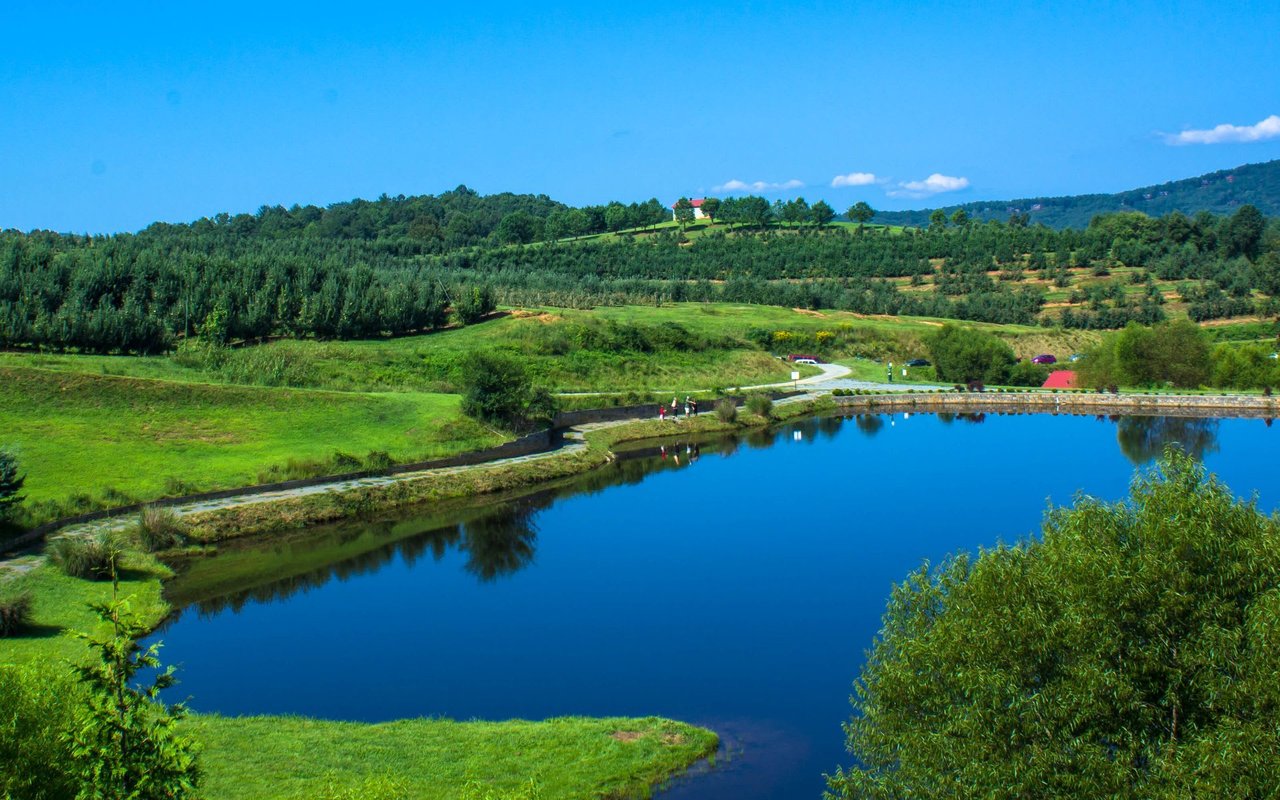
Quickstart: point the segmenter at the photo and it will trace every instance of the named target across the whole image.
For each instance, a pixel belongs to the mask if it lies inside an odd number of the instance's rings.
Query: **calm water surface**
[[[808,420],[741,440],[650,447],[572,486],[497,505],[311,531],[255,549],[234,549],[198,563],[169,587],[172,601],[187,608],[160,632],[166,661],[181,665],[181,691],[199,711],[233,714],[287,713],[370,721],[416,716],[493,719],[655,714],[706,725],[720,732],[726,746],[715,768],[699,770],[662,793],[664,798],[818,798],[825,773],[847,762],[840,725],[849,714],[849,688],[877,631],[890,586],[925,561],[1035,533],[1047,503],[1068,504],[1077,490],[1108,499],[1123,497],[1134,471],[1170,440],[1185,442],[1240,496],[1255,492],[1268,511],[1280,502],[1270,468],[1279,433],[1260,420],[1099,419],[1094,417],[901,415]]]

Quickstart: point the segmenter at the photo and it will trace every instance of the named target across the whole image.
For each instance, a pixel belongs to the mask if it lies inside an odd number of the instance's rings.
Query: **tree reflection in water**
[[[862,414],[855,417],[855,425],[860,432],[867,436],[874,436],[879,433],[884,426],[884,420],[878,415]]]
[[[532,563],[536,549],[537,529],[535,518],[537,513],[548,504],[550,500],[540,503],[518,501],[502,507],[496,511],[464,523],[462,548],[469,554],[465,569],[485,583],[514,573]]]
[[[1175,444],[1197,460],[1203,460],[1204,456],[1218,451],[1218,434],[1219,420],[1207,418],[1125,416],[1116,418],[1118,443],[1122,452],[1131,463],[1140,466],[1153,460],[1162,453],[1167,444]]]

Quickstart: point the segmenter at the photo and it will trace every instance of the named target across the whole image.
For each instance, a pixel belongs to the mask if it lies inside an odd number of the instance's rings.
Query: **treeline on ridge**
[[[671,301],[722,301],[1024,324],[1042,321],[1074,327],[1118,328],[1133,320],[1151,325],[1165,318],[1153,279],[1185,281],[1182,292],[1193,320],[1274,310],[1275,301],[1253,293],[1280,294],[1280,226],[1247,205],[1229,217],[1172,214],[1156,219],[1128,212],[1096,218],[1086,229],[1057,231],[1027,224],[936,219],[926,228],[901,231],[778,223],[774,206],[757,197],[724,204],[742,211],[741,228],[717,228],[691,241],[676,229],[583,241],[536,241],[561,224],[650,226],[663,210],[658,202],[572,209],[538,195],[481,196],[463,187],[438,197],[391,198],[319,208],[263,209],[257,215],[219,216],[186,225],[156,224],[137,234],[90,236],[8,231],[0,233],[0,346],[31,346],[98,352],[157,352],[199,331],[221,342],[271,337],[364,338],[435,329],[448,322],[450,307],[463,322],[476,319],[494,303],[574,307]],[[1148,288],[1139,295],[1090,287],[1087,307],[1050,320],[1041,317],[1046,282],[1068,286],[1068,268],[1088,268],[1100,276],[1119,266],[1142,268]],[[528,244],[503,242],[531,219]],[[1041,277],[1040,286],[1023,283],[1027,274]]]

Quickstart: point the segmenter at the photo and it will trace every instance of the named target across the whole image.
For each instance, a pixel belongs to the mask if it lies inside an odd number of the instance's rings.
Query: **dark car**
[[[1031,362],[1035,364],[1046,365],[1053,364],[1057,361],[1056,357],[1050,354],[1041,354],[1032,358]]]
[[[910,367],[926,367],[931,366],[931,362],[925,359],[917,358],[905,362],[905,366]]]

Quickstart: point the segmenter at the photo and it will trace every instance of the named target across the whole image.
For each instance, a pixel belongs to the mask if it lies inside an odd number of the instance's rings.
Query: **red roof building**
[[[1077,382],[1077,377],[1076,372],[1069,370],[1056,370],[1051,373],[1043,384],[1042,388],[1056,389],[1069,389],[1076,388]]]
[[[705,198],[694,198],[689,201],[694,211],[694,219],[697,220],[706,218],[706,215],[702,208]],[[674,215],[675,203],[673,203],[671,207],[673,210],[673,219]]]

